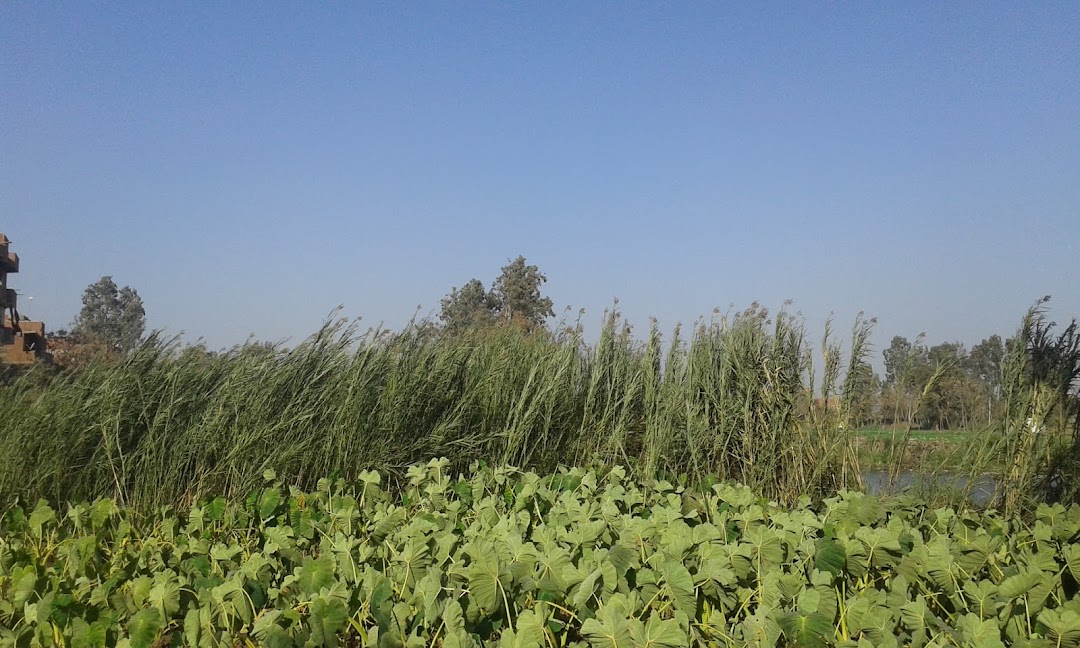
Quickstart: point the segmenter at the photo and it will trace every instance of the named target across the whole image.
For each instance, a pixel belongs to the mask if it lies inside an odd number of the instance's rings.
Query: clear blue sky
[[[878,344],[897,333],[973,343],[994,332],[1011,333],[1031,302],[1048,293],[1059,321],[1080,314],[1080,2],[1055,3],[344,3],[38,2],[15,0],[0,4],[0,223],[24,261],[12,285],[35,298],[30,314],[55,329],[71,323],[84,287],[106,273],[140,290],[151,326],[205,338],[213,348],[243,341],[250,332],[263,339],[304,338],[337,306],[371,324],[403,325],[416,309],[434,313],[443,294],[474,276],[490,282],[507,259],[522,253],[545,272],[556,307],[586,308],[593,323],[614,296],[639,327],[653,314],[666,327],[732,305],[794,303],[816,328],[831,311],[845,330],[860,309],[879,319]]]

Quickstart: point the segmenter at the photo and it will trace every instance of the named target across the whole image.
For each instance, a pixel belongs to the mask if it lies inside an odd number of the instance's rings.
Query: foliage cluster
[[[57,512],[42,500],[33,510],[10,509],[0,523],[0,642],[4,646],[280,646],[463,647],[489,645],[523,648],[677,648],[685,646],[1080,646],[1080,507],[1040,506],[1031,523],[990,513],[978,514],[847,492],[812,507],[783,508],[758,497],[746,487],[721,484],[692,490],[661,481],[635,482],[619,467],[603,473],[574,469],[543,476],[510,468],[476,470],[471,478],[453,477],[447,460],[409,468],[406,488],[395,496],[383,489],[378,473],[363,473],[355,484],[325,478],[314,493],[288,489],[267,472],[265,485],[234,504],[215,498],[179,515],[167,509],[143,517],[106,499]]]
[[[1002,397],[1002,373],[1007,343],[998,335],[992,335],[970,349],[957,341],[927,347],[921,334],[912,342],[902,336],[895,336],[883,353],[886,374],[879,386],[876,422],[947,429],[970,428],[989,424],[1001,413]],[[925,389],[933,378],[929,390]]]
[[[541,295],[541,286],[548,280],[537,266],[528,264],[523,256],[519,256],[501,268],[500,276],[494,282],[491,289],[487,290],[479,279],[472,279],[459,289],[455,288],[441,302],[440,319],[446,328],[452,332],[501,325],[512,325],[529,332],[542,330],[547,319],[554,316],[552,299]]]
[[[137,347],[142,340],[145,330],[145,312],[143,302],[137,291],[129,286],[118,287],[111,276],[105,276],[85,289],[82,299],[82,307],[73,325],[71,336],[80,342],[99,345],[114,353],[125,353]]]

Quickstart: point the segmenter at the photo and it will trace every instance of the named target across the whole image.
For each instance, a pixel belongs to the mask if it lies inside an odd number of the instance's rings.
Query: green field
[[[575,469],[544,476],[510,469],[474,470],[471,478],[452,476],[445,460],[407,469],[407,485],[397,496],[385,490],[377,473],[365,473],[358,484],[324,479],[313,493],[289,489],[268,474],[264,486],[238,502],[215,499],[180,515],[168,509],[146,517],[105,500],[53,509],[45,503],[6,511],[0,527],[0,646],[171,646],[511,646],[523,648],[677,648],[683,646],[1075,646],[1080,636],[1080,507],[1040,506],[1031,521],[927,507],[909,499],[882,500],[855,492],[794,508],[777,506],[736,485],[688,490],[662,481],[635,482],[622,468],[603,473]]]

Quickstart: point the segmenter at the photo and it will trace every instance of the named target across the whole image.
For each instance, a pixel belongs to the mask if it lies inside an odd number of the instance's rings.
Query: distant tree
[[[1005,345],[1001,337],[995,334],[983,340],[972,348],[968,355],[966,366],[973,377],[986,385],[994,392],[1000,387],[1002,362],[1005,352]]]
[[[142,300],[137,291],[127,286],[119,288],[110,276],[105,276],[85,289],[82,300],[82,308],[73,325],[72,334],[78,338],[105,344],[112,351],[124,353],[135,348],[141,342],[145,329],[145,312]]]
[[[995,406],[1000,404],[1002,393],[1002,367],[1005,354],[1006,344],[999,335],[992,335],[970,349],[965,365],[968,374],[982,387],[981,404],[985,406],[987,423],[992,420]]]
[[[893,409],[892,423],[903,421],[911,426],[915,421],[919,397],[933,373],[928,350],[923,344],[924,334],[920,334],[913,343],[902,336],[896,336],[892,339],[889,347],[883,352],[886,375],[885,383],[888,394],[886,399]]]
[[[511,324],[529,332],[543,328],[546,319],[554,316],[552,299],[542,296],[540,289],[546,278],[536,265],[528,265],[524,257],[519,256],[501,269],[501,273],[488,291],[479,279],[473,279],[460,288],[455,288],[441,301],[441,311],[439,317],[447,330],[454,331],[486,327],[498,324]]]
[[[520,256],[501,268],[501,274],[495,282],[493,290],[499,310],[499,317],[502,322],[519,326],[527,331],[533,331],[544,327],[546,319],[554,316],[552,299],[541,295],[541,286],[548,280],[536,265],[527,265],[524,256]]]
[[[496,323],[499,310],[498,305],[498,300],[494,293],[487,290],[479,279],[472,279],[459,289],[455,288],[441,301],[441,311],[439,317],[448,330],[457,331],[491,326]]]
[[[973,416],[981,402],[979,385],[964,369],[967,359],[967,353],[963,344],[955,342],[939,344],[929,349],[927,356],[930,363],[937,372],[937,378],[927,391],[920,410],[920,416],[935,428],[967,427],[971,425]]]

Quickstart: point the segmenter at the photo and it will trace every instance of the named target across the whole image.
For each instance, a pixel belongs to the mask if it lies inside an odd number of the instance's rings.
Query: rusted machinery
[[[19,272],[19,256],[9,251],[10,241],[4,234],[0,232],[0,310],[3,314],[2,327],[0,331],[0,364],[13,365],[21,365],[30,364],[40,359],[47,359],[47,341],[43,322],[30,321],[20,317],[17,308],[17,296],[14,290],[8,287],[8,275]]]

